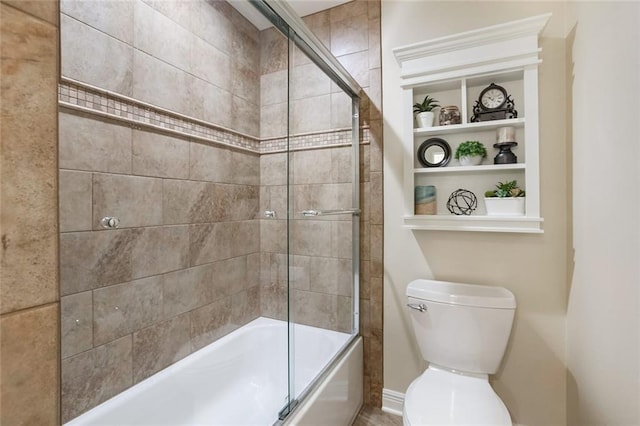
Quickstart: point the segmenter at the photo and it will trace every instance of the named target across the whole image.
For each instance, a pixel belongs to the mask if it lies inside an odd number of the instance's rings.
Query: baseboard
[[[405,394],[395,391],[387,389],[383,389],[382,394],[382,411],[395,415],[402,416],[403,412],[403,406],[404,402]]]

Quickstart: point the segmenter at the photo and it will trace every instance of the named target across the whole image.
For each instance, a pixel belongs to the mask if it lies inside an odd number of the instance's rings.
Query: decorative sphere
[[[457,215],[469,215],[477,209],[478,202],[476,197],[474,193],[468,190],[464,189],[458,189],[451,194],[447,202],[447,208],[450,213]]]

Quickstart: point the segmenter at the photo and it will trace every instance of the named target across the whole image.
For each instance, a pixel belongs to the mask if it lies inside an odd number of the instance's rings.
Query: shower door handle
[[[350,214],[355,215],[359,215],[361,211],[360,209],[347,209],[345,210],[304,210],[300,213],[306,217],[320,216],[335,215]]]

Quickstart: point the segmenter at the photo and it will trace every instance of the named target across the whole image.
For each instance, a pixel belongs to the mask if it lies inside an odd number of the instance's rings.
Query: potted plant
[[[486,149],[482,143],[478,141],[465,141],[458,146],[455,154],[455,158],[459,160],[461,166],[479,165],[482,161],[487,155]]]
[[[517,186],[517,180],[505,182],[500,182],[496,185],[496,189],[485,192],[485,204],[488,215],[503,216],[524,216],[525,212],[525,191]]]
[[[416,116],[417,123],[419,128],[432,127],[434,122],[435,114],[433,111],[434,108],[439,107],[438,101],[430,96],[426,95],[424,99],[420,104],[420,102],[413,104],[413,111]]]

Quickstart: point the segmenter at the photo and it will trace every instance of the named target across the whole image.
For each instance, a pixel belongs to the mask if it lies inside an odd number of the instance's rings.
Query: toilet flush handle
[[[406,305],[413,309],[417,310],[421,312],[425,312],[427,311],[427,307],[426,305],[422,303],[418,304],[414,304],[410,303]]]

